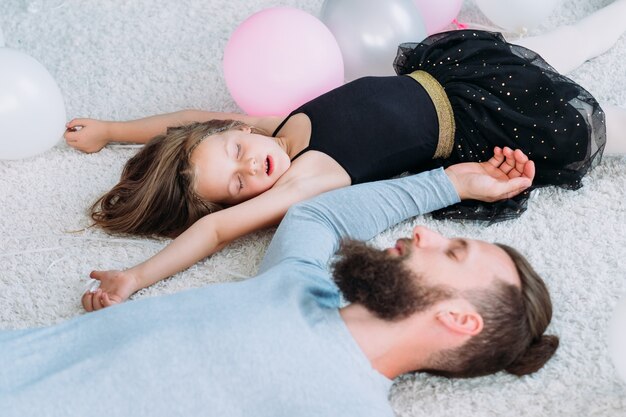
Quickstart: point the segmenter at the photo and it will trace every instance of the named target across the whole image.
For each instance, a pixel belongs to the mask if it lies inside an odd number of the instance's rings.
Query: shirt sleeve
[[[267,251],[259,271],[260,274],[280,263],[293,261],[313,265],[325,269],[329,261],[336,251],[342,238],[348,237],[361,240],[368,240],[390,227],[409,218],[436,210],[461,201],[443,168],[434,170],[397,179],[361,184],[325,193],[313,199],[292,206],[278,228]]]

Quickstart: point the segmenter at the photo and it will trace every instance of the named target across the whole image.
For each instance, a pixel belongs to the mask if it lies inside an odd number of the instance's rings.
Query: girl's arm
[[[67,124],[64,136],[68,145],[87,153],[97,152],[110,142],[117,142],[146,143],[155,136],[166,133],[168,127],[180,126],[193,122],[202,122],[214,119],[224,120],[229,119],[241,121],[251,126],[258,127],[271,132],[276,128],[281,121],[281,117],[257,117],[234,113],[211,112],[199,110],[183,110],[177,112],[157,115],[135,120],[119,122],[80,118],[74,119]]]
[[[288,173],[291,179],[277,184],[271,189],[252,199],[237,205],[208,215],[199,220],[156,255],[141,264],[124,271],[93,271],[90,276],[100,281],[100,288],[94,292],[88,292],[83,295],[83,305],[88,312],[121,302],[140,289],[146,287],[185,269],[222,248],[233,240],[246,234],[278,223],[291,205],[327,191],[349,185],[350,179],[346,172],[333,160],[325,155],[317,153],[300,159],[293,164]],[[300,176],[296,173],[311,173]]]

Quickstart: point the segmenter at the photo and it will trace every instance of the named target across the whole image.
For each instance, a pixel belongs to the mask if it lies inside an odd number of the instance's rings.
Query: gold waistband
[[[431,75],[424,71],[418,70],[406,75],[417,81],[426,91],[430,97],[434,105],[437,115],[439,126],[438,145],[432,159],[444,158],[448,158],[451,154],[454,142],[455,126],[454,117],[451,104],[442,85]]]

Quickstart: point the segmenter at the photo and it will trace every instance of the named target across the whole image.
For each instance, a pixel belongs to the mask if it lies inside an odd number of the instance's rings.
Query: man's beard
[[[346,239],[342,243],[337,253],[338,257],[333,263],[333,278],[347,301],[361,304],[378,317],[387,320],[393,320],[405,318],[416,312],[424,311],[435,303],[451,296],[450,292],[444,288],[425,285],[423,278],[408,268],[404,261],[410,256],[411,248],[406,244],[407,251],[401,256],[393,257],[384,251],[370,247],[364,243],[359,241]]]

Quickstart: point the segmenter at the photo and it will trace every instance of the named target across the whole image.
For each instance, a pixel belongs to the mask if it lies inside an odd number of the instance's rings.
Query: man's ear
[[[439,322],[449,330],[456,333],[463,335],[475,336],[481,332],[484,324],[481,315],[473,309],[461,308],[455,308],[455,306],[448,306],[449,308],[444,309],[437,313],[436,318]]]

